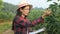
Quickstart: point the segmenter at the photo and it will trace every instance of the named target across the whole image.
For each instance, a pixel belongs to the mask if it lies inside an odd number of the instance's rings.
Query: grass
[[[0,24],[0,34],[1,34],[7,30],[11,28],[11,22],[4,22]]]

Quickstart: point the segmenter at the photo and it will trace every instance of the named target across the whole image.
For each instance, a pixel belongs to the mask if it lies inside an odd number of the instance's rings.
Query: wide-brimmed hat
[[[19,3],[18,8],[18,9],[24,6],[29,6],[31,10],[32,6],[32,5],[27,2],[26,0],[23,0]]]

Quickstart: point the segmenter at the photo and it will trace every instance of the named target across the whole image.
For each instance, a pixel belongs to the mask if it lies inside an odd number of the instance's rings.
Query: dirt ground
[[[4,33],[3,31],[3,34],[14,34],[14,32],[10,29],[8,31],[7,29]]]

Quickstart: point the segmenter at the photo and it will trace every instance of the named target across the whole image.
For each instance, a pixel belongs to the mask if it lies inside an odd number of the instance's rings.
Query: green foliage
[[[5,20],[3,21],[8,20],[12,20],[16,13],[17,6],[9,3],[4,2],[3,5],[4,6],[1,10],[0,13],[0,20]]]
[[[57,0],[59,1],[60,1],[60,0]]]
[[[7,12],[6,13],[4,12],[0,12],[0,19],[5,20],[12,20],[14,16],[14,14],[11,14]]]
[[[59,6],[55,1],[53,5],[52,3],[49,8],[52,12],[53,13],[49,16],[45,18],[45,24],[48,24],[46,25],[45,25],[47,29],[46,28],[46,33],[49,34],[60,34],[60,25],[59,27],[60,21],[60,10]]]
[[[42,13],[45,11],[43,11],[39,8],[35,8],[33,9],[32,9],[28,16],[28,18],[31,22],[32,21],[42,16]],[[33,30],[37,30],[43,27],[43,24],[41,23],[39,24],[34,27],[32,27]],[[38,26],[38,27],[37,28],[37,26]]]
[[[2,0],[0,0],[0,12],[3,6],[2,3],[3,5]]]
[[[53,1],[51,0],[47,0],[47,2],[49,1]]]
[[[46,27],[46,31],[44,32],[38,33],[41,34],[60,34],[60,5],[57,4],[59,3],[54,2],[54,4],[51,4],[49,8],[50,11],[51,9],[52,13],[52,14],[46,17],[45,16],[45,21],[44,22],[46,23],[42,24],[39,24],[34,27],[31,27],[36,30],[41,28],[45,26]],[[7,20],[12,20],[14,17],[16,13],[17,6],[15,5],[14,5],[4,2],[3,5],[4,7],[2,9],[0,8],[1,9],[0,14],[0,19]],[[40,17],[41,17],[42,14],[44,10],[42,8],[40,11],[40,8],[34,8],[34,10],[33,8],[28,16],[29,20],[32,21],[37,18]],[[49,1],[51,0],[47,0]],[[0,5],[1,7],[1,3]],[[1,1],[0,0],[0,2],[1,2]],[[42,10],[43,10],[43,11],[42,12]],[[7,27],[7,24],[6,25]],[[5,28],[5,25],[4,26]],[[37,28],[37,26],[38,26],[38,27]],[[2,29],[2,28],[1,27],[1,29]]]
[[[45,21],[44,21],[44,24],[38,24],[38,25],[36,25],[36,27],[33,27],[33,29],[35,29],[35,30],[40,29],[41,27],[46,27],[46,30],[43,32],[37,34],[60,34],[60,25],[59,24],[60,24],[60,5],[58,3],[54,2],[55,3],[50,5],[50,7],[48,8],[49,11],[52,11],[52,14],[48,16],[45,17]],[[38,26],[38,27],[37,26]]]
[[[11,28],[11,22],[7,23],[9,22],[5,22],[2,24],[0,24],[0,34],[1,34],[7,30]]]
[[[43,12],[43,11],[40,10],[40,8],[36,8],[32,9],[28,16],[29,20],[31,21],[41,16]]]
[[[54,1],[52,0],[47,0],[47,2],[50,1]],[[59,1],[60,1],[60,0],[56,0]]]
[[[17,5],[15,5],[8,3],[4,2],[3,4],[4,8],[2,8],[2,11],[5,12],[14,13],[12,14],[16,13]]]

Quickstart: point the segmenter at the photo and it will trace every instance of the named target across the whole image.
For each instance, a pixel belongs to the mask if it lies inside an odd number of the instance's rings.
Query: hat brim
[[[21,7],[28,6],[29,6],[30,10],[33,6],[31,5],[23,5],[25,6],[18,7],[17,9],[18,11]]]

